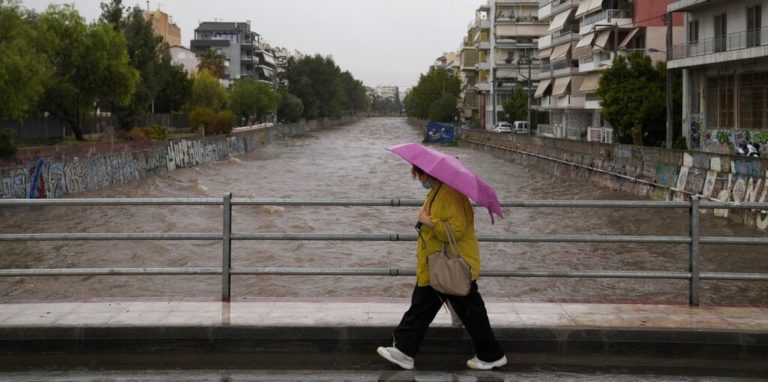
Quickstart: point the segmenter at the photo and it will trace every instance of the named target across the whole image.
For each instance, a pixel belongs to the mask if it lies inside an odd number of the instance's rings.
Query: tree
[[[47,111],[63,120],[72,130],[77,140],[83,140],[83,135],[79,125],[80,116],[89,111],[97,104],[127,104],[134,92],[139,78],[139,73],[130,66],[125,39],[110,26],[105,24],[95,24],[88,27],[72,5],[51,5],[39,18],[38,46],[45,48],[46,63],[51,69],[52,75],[45,84],[45,91],[40,106],[42,110]]]
[[[457,97],[446,93],[432,103],[429,110],[429,119],[436,122],[452,122],[457,114],[457,105],[458,101]]]
[[[207,50],[197,54],[199,60],[197,68],[198,72],[207,71],[217,78],[221,78],[226,72],[226,56],[218,52],[214,48],[210,48]]]
[[[419,81],[406,98],[405,103],[405,108],[408,115],[421,119],[425,119],[429,118],[430,108],[432,104],[446,94],[452,95],[453,97],[458,98],[461,88],[461,81],[456,76],[442,68],[433,68],[426,74],[420,75]]]
[[[169,113],[181,110],[188,101],[192,92],[193,80],[189,78],[186,71],[182,65],[176,65],[174,64],[167,67],[163,64],[164,75],[161,79],[154,104],[155,112],[162,113]]]
[[[344,110],[350,112],[370,111],[370,100],[366,94],[365,89],[361,81],[354,79],[350,72],[344,71],[340,76],[341,83],[344,90],[346,102],[344,104]]]
[[[269,113],[275,111],[280,101],[280,95],[273,91],[270,85],[256,80],[252,78],[246,77],[235,81],[230,94],[230,108],[239,118],[248,120],[254,117],[260,122]]]
[[[286,91],[282,91],[280,94],[281,101],[277,110],[277,116],[279,121],[291,122],[295,122],[299,121],[303,113],[304,106],[303,105],[301,99]]]
[[[99,22],[112,25],[117,32],[122,30],[124,14],[128,12],[129,8],[122,5],[122,0],[112,0],[108,3],[101,2],[100,5],[102,12],[99,18]]]
[[[319,55],[309,56],[297,60],[290,58],[287,65],[286,76],[289,92],[298,97],[304,106],[303,115],[304,119],[327,118],[337,118],[341,116],[342,107],[346,101],[343,87],[340,78],[341,71],[331,57],[325,57]]]
[[[217,78],[207,71],[197,73],[194,79],[190,100],[190,107],[208,107],[215,111],[218,111],[222,109],[226,101],[227,95],[225,90]]]
[[[625,57],[619,56],[614,59],[611,67],[603,71],[599,81],[597,93],[601,99],[602,113],[615,129],[614,135],[619,143],[627,143],[631,142],[636,145],[642,145],[645,137],[656,128],[664,129],[664,121],[666,113],[665,90],[665,66],[653,66],[650,57],[639,52],[634,52]]]
[[[163,84],[173,86],[167,81],[174,71],[167,45],[162,39],[153,33],[151,20],[145,19],[141,9],[136,6],[122,23],[122,32],[127,42],[131,65],[140,72],[140,80],[133,96],[127,105],[109,105],[113,112],[117,115],[121,128],[128,129],[135,127],[139,120],[143,115],[152,111],[154,103],[160,93]]]
[[[36,106],[44,91],[44,86],[51,73],[50,68],[45,65],[45,58],[35,43],[36,33],[31,20],[19,6],[18,0],[0,0],[0,53],[0,108],[0,119],[11,118],[19,119],[25,116]]]
[[[528,94],[519,84],[513,88],[511,97],[503,106],[505,112],[509,117],[509,121],[516,121],[527,120],[528,114]]]

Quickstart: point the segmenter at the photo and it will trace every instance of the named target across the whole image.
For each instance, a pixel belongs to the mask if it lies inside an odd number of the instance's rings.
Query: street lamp
[[[531,81],[532,80],[531,75],[531,61],[532,61],[530,57],[526,57],[525,59],[519,59],[517,62],[518,74],[519,72],[521,63],[527,65],[528,70],[527,83],[528,102],[527,103],[527,120],[528,134],[532,133],[531,107],[532,102]]]

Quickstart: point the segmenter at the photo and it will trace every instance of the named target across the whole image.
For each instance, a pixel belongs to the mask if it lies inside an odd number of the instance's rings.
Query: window
[[[739,75],[740,87],[739,91],[740,109],[739,114],[740,128],[749,129],[768,129],[768,72],[758,72]]]
[[[693,20],[688,22],[688,43],[691,45],[697,44],[699,39],[699,21],[697,20]]]
[[[714,20],[715,27],[714,30],[714,52],[720,52],[725,51],[727,47],[726,48],[727,25],[726,14],[715,15]]]
[[[707,78],[707,95],[706,104],[708,125],[717,129],[735,128],[735,120],[734,116],[735,112],[734,77],[731,75],[722,75],[718,77],[711,77]]]
[[[747,47],[754,47],[760,45],[761,17],[761,5],[755,5],[747,8]]]
[[[646,36],[642,35],[640,35],[634,38],[634,45],[635,49],[639,49],[643,50],[646,49]]]

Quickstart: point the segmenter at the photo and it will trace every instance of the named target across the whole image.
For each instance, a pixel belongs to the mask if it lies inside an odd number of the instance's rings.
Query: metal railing
[[[686,43],[675,45],[673,51],[673,59],[681,59],[722,52],[745,49],[763,46],[768,44],[768,26],[760,29],[736,32],[723,36],[693,41]]]
[[[415,269],[381,268],[247,268],[233,267],[231,260],[231,245],[233,241],[297,240],[308,241],[416,241],[417,234],[388,233],[380,234],[334,234],[250,233],[232,232],[232,206],[319,206],[372,207],[421,207],[423,200],[380,199],[344,200],[301,200],[232,198],[229,193],[222,198],[138,198],[116,199],[12,199],[0,200],[0,207],[27,206],[135,206],[142,205],[223,206],[221,233],[28,233],[0,234],[0,241],[169,240],[222,241],[222,267],[144,268],[128,268],[0,269],[0,277],[143,275],[222,275],[222,299],[228,301],[231,297],[231,275],[343,275],[366,276],[415,276]],[[700,235],[700,209],[739,209],[768,210],[768,203],[735,203],[700,201],[698,196],[694,195],[687,201],[522,200],[504,201],[501,207],[548,208],[675,208],[689,210],[689,236],[627,235],[552,235],[500,236],[478,235],[478,240],[484,242],[569,243],[615,243],[688,244],[688,271],[552,270],[483,270],[483,277],[541,277],[654,279],[687,280],[689,285],[689,305],[699,305],[699,286],[701,280],[731,280],[768,281],[767,273],[700,272],[700,244],[715,244],[768,245],[768,238],[756,237],[721,237]],[[666,186],[645,182],[660,187]]]

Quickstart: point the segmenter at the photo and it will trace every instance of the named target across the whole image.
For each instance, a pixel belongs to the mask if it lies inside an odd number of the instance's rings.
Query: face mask
[[[428,190],[431,189],[431,185],[429,183],[425,182],[423,183],[422,184],[423,188]]]

